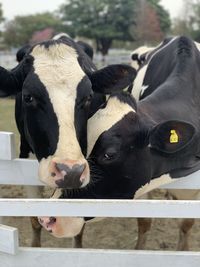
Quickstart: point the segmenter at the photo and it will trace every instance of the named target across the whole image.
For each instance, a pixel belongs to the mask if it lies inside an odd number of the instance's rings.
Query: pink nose
[[[39,222],[47,231],[52,232],[52,228],[51,230],[52,226],[56,223],[56,218],[54,217],[38,217],[38,220]]]
[[[83,182],[82,176],[83,176],[84,171],[86,168],[86,163],[82,164],[80,164],[75,161],[67,161],[61,162],[53,161],[52,163],[51,176],[54,177],[55,184],[56,184],[58,188],[75,189],[80,188]]]

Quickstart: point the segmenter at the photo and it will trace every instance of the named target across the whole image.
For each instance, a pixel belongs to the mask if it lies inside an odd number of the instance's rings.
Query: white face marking
[[[61,38],[62,37],[72,38],[67,34],[65,33],[60,33],[56,35],[51,39],[56,40],[57,40]]]
[[[171,175],[166,174],[159,177],[160,178],[155,178],[150,181],[151,182],[144,185],[136,191],[135,196],[134,194],[134,199],[141,197],[145,194],[162,185],[167,184],[174,181],[173,180],[170,176]]]
[[[63,159],[77,160],[81,163],[85,162],[85,160],[78,142],[74,123],[74,111],[77,92],[77,87],[79,83],[85,75],[78,62],[76,50],[64,44],[56,44],[51,46],[47,49],[43,46],[37,45],[30,54],[34,57],[34,69],[39,78],[46,88],[55,113],[57,117],[59,126],[59,134],[57,146],[55,154],[48,157],[49,158],[41,160],[39,173],[41,178],[44,177],[43,182],[49,176],[48,169],[51,160],[55,157]]]
[[[104,109],[100,109],[89,119],[88,124],[88,147],[87,156],[89,156],[96,142],[101,134],[105,131],[109,129],[116,123],[121,120],[124,116],[130,112],[135,112],[135,110],[129,105],[118,100],[117,97],[111,97],[108,101],[106,106]]]
[[[153,57],[158,53],[168,46],[178,38],[179,37],[175,37],[169,42],[165,45],[159,49],[153,54],[149,60],[148,64],[144,65],[139,71],[134,81],[134,83],[132,91],[132,95],[135,97],[136,101],[139,101],[140,94],[144,80],[145,76],[148,66],[150,63]],[[162,45],[162,43],[155,47],[155,49]]]
[[[147,88],[148,89],[149,86],[147,85],[142,85],[141,91],[140,94],[140,98],[144,93]]]
[[[194,42],[194,43],[199,51],[200,51],[200,43],[196,42]]]

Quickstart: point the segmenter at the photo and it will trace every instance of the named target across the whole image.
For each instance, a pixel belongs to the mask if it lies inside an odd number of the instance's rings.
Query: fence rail
[[[16,158],[15,151],[14,133],[4,132],[0,132],[0,142],[1,146],[0,153],[0,184],[17,185],[21,185],[46,186],[38,179],[38,163],[36,160],[28,159],[22,159]],[[184,178],[175,180],[175,181],[169,184],[163,185],[159,188],[168,189],[200,189],[200,171],[198,171]]]
[[[200,252],[180,252],[158,251],[134,251],[120,250],[62,249],[40,248],[23,248],[19,247],[18,232],[17,228],[0,225],[0,266],[11,267],[31,267],[36,265],[43,267],[55,267],[55,264],[60,264],[72,267],[108,267],[127,267],[131,266],[142,267],[167,267],[172,265],[176,267],[199,267],[200,261]],[[190,201],[186,200],[182,201],[166,200],[74,200],[38,199],[0,199],[0,216],[71,216],[102,217],[137,217],[182,218],[200,218],[200,201]],[[16,159],[15,153],[14,138],[13,134],[0,132],[0,184],[23,185],[43,185],[38,179],[37,171],[38,165],[37,160]],[[200,171],[199,171],[187,177],[164,186],[161,188],[190,189],[200,189]]]

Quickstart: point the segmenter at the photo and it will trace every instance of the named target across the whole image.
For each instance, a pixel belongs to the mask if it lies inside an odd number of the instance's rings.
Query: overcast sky
[[[1,2],[3,6],[4,17],[7,19],[12,19],[14,16],[19,15],[23,15],[37,13],[35,12],[53,11],[58,8],[59,5],[65,2],[65,0],[0,0],[0,4]],[[166,9],[170,12],[172,18],[178,15],[181,8],[182,0],[161,0],[161,2]]]

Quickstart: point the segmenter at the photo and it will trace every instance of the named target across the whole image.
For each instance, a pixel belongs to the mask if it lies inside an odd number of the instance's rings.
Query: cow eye
[[[105,161],[106,160],[110,160],[114,159],[115,155],[115,153],[105,153],[104,156]]]
[[[23,95],[23,99],[26,104],[29,104],[33,102],[33,97],[29,94],[25,95]]]

